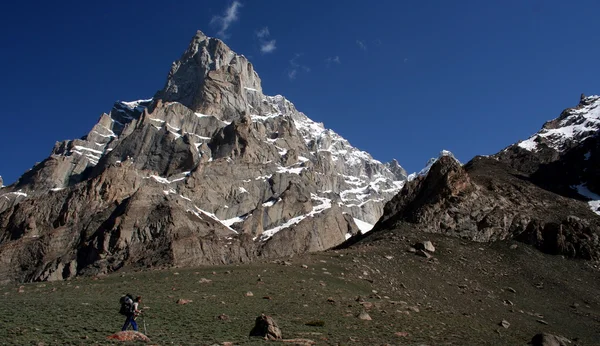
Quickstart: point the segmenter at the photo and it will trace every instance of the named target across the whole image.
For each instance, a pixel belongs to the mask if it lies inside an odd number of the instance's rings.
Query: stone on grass
[[[426,251],[422,250],[417,250],[416,254],[420,256],[424,257],[428,259],[432,258],[433,256]]]
[[[245,296],[248,297],[252,297],[253,295],[254,294],[250,291],[249,291],[245,293]]]
[[[135,341],[150,342],[150,339],[148,337],[141,333],[136,331],[121,331],[107,337],[107,339],[111,340],[122,341]]]
[[[568,346],[572,342],[566,338],[559,336],[547,333],[541,333],[536,335],[532,339],[529,344],[533,346]]]
[[[182,299],[178,299],[176,302],[176,304],[183,305],[193,302],[192,300]]]
[[[362,320],[370,320],[368,321],[372,320],[372,319],[368,313],[365,311],[363,311],[357,315],[358,318]]]
[[[277,340],[282,339],[281,331],[273,318],[264,314],[262,314],[256,318],[254,327],[250,332],[249,336],[254,336],[261,337],[267,340]]]
[[[508,329],[510,327],[510,323],[508,321],[504,320],[503,319],[500,323],[500,324],[503,328]]]

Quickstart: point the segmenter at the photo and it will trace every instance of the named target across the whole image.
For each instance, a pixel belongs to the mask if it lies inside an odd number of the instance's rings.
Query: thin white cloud
[[[362,50],[366,51],[367,49],[367,47],[364,41],[360,40],[357,40],[356,42],[359,48]]]
[[[227,31],[231,24],[239,19],[239,10],[242,6],[241,2],[236,0],[225,10],[223,16],[214,16],[211,20],[211,24],[217,26],[219,30],[216,35],[221,38],[227,38],[228,36]]]
[[[325,61],[328,67],[331,63],[333,63],[340,64],[340,60],[339,56],[335,56],[333,57],[328,57]]]
[[[257,37],[260,44],[260,49],[261,53],[265,54],[272,53],[276,48],[276,40],[274,39],[270,40],[270,32],[268,27],[263,27],[255,32],[256,37]]]
[[[273,52],[276,48],[276,40],[272,40],[268,41],[261,43],[261,49],[260,47],[261,52],[265,54]]]
[[[256,32],[256,36],[260,39],[265,38],[265,39],[269,37],[270,35],[269,29],[268,27],[264,27]]]
[[[306,72],[310,72],[311,69],[307,66],[301,64],[297,61],[301,55],[301,54],[296,53],[294,57],[290,60],[289,61],[290,66],[288,69],[287,73],[290,80],[293,80],[297,78],[298,72],[302,70]]]

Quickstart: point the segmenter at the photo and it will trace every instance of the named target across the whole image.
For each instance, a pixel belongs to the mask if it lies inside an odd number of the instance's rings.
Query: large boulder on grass
[[[268,340],[277,340],[282,339],[281,331],[272,317],[262,314],[255,319],[255,325],[251,331],[249,336],[261,337]]]

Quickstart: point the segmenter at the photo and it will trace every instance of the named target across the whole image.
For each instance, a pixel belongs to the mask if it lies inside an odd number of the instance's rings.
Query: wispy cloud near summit
[[[260,48],[262,53],[269,53],[273,52],[276,48],[276,40],[272,40],[265,42],[261,43],[261,48]]]
[[[255,32],[255,34],[258,39],[260,43],[260,49],[261,53],[266,54],[275,51],[276,47],[276,41],[275,39],[269,40],[270,36],[270,32],[268,27],[265,27]]]
[[[300,63],[298,61],[302,54],[296,53],[293,58],[289,61],[290,66],[287,72],[289,79],[292,80],[296,79],[297,76],[299,71],[310,72],[311,69],[307,66]]]
[[[211,20],[211,25],[216,25],[219,29],[218,33],[217,31],[217,36],[223,39],[227,38],[228,36],[227,32],[226,32],[231,24],[239,19],[239,10],[242,6],[241,2],[235,0],[224,12],[223,16],[214,16]]]
[[[339,56],[334,56],[332,57],[328,57],[325,61],[328,67],[331,63],[333,63],[340,64],[340,60]]]
[[[359,48],[362,50],[366,51],[367,49],[367,47],[364,41],[360,40],[357,40],[356,42]]]

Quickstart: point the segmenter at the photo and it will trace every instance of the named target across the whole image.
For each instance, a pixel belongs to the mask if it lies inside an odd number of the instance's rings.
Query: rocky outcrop
[[[248,262],[258,257],[289,256],[306,251],[319,251],[335,246],[358,231],[355,221],[373,225],[382,214],[384,203],[400,190],[407,175],[396,161],[384,164],[350,145],[348,141],[300,112],[284,96],[263,96],[259,77],[245,57],[235,54],[221,41],[198,32],[181,58],[173,64],[164,88],[151,99],[115,103],[110,113],[101,115],[98,122],[85,137],[56,144],[50,156],[27,172],[16,183],[0,190],[0,276],[8,280],[28,281],[65,279],[75,275],[113,272],[125,266],[148,267],[197,265]]]
[[[463,167],[451,157],[446,156],[439,159],[431,168],[426,176],[417,178],[407,184],[400,193],[386,204],[382,218],[375,226],[374,233],[383,230],[401,228],[405,225],[425,231],[444,234],[482,242],[510,239],[516,239],[535,246],[544,252],[588,259],[600,259],[600,220],[588,207],[585,202],[560,195],[544,189],[531,182],[528,177],[493,158],[477,157]]]
[[[385,205],[382,217],[374,227],[373,233],[397,229],[415,229],[454,236],[481,242],[514,239],[533,245],[544,252],[588,259],[600,260],[600,197],[597,193],[600,179],[599,163],[600,96],[582,97],[578,107],[564,110],[557,119],[547,122],[539,132],[527,140],[513,145],[490,157],[477,157],[463,166],[448,153],[443,152],[439,159],[431,161],[422,172],[408,176],[409,181],[400,192]],[[350,240],[348,245],[368,237],[363,236]]]

